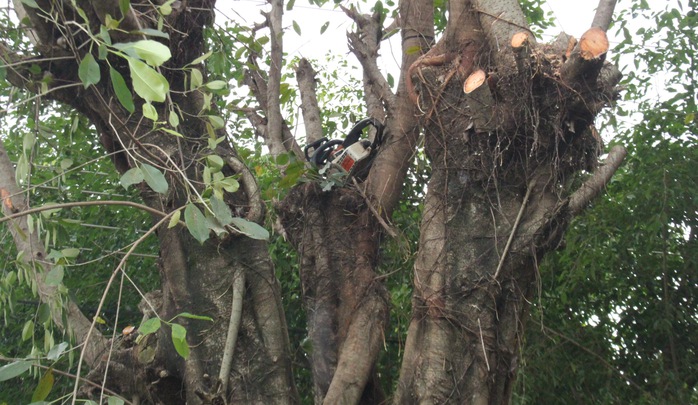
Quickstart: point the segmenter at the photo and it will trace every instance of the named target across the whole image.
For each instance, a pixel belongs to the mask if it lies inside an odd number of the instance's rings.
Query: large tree
[[[558,247],[568,223],[603,189],[625,154],[622,148],[613,149],[601,168],[596,160],[603,150],[593,119],[618,96],[619,71],[604,59],[609,47],[606,34],[616,1],[601,0],[591,27],[579,41],[563,33],[551,44],[538,44],[517,1],[466,0],[449,3],[445,30],[436,33],[433,1],[401,0],[395,23],[401,34],[403,55],[396,94],[375,62],[386,31],[383,7],[366,16],[353,7],[343,8],[357,29],[348,35],[351,50],[363,67],[363,95],[368,115],[385,124],[384,139],[366,177],[324,178],[312,168],[298,170],[305,158],[281,112],[283,54],[282,0],[272,0],[270,12],[251,31],[270,30],[269,61],[259,60],[261,41],[250,40],[244,80],[258,103],[241,109],[286,175],[307,173],[274,208],[279,216],[278,226],[298,252],[302,291],[312,352],[310,356],[315,403],[379,403],[386,400],[375,367],[384,339],[390,308],[384,278],[376,272],[381,241],[395,232],[389,220],[398,203],[408,169],[422,136],[431,168],[421,223],[421,233],[413,277],[412,315],[394,399],[395,403],[509,403],[529,304],[535,291],[537,264],[545,253]],[[84,362],[91,368],[87,378],[99,382],[108,371],[105,388],[135,402],[169,403],[297,403],[281,295],[262,227],[266,212],[257,180],[233,145],[214,101],[224,84],[207,75],[205,31],[213,23],[214,1],[34,1],[13,2],[33,47],[27,52],[0,44],[7,80],[13,85],[74,108],[89,119],[125,185],[138,184],[143,209],[153,215],[159,246],[160,290],[144,296],[142,337],[115,340],[99,333],[56,281],[58,261],[49,261],[31,221],[7,153],[0,153],[0,187],[21,261],[28,263],[41,301],[52,304],[54,322],[69,331],[81,349],[78,375]],[[323,137],[313,67],[303,59],[296,68],[308,144]],[[123,260],[113,271],[109,285],[123,269]],[[589,176],[581,185],[576,180],[581,172]]]

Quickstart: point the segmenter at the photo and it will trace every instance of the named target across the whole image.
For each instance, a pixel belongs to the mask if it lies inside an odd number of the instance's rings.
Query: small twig
[[[221,393],[227,399],[227,389],[231,371],[234,351],[240,327],[242,314],[242,305],[244,296],[245,284],[245,278],[244,269],[237,272],[233,280],[232,293],[232,300],[231,311],[228,330],[219,374],[219,378],[221,385]]]
[[[507,256],[511,245],[518,228],[519,224],[528,202],[532,189],[535,187],[537,180],[534,178],[529,184],[525,195],[520,208],[508,239],[494,275],[493,278],[496,280],[503,266],[505,260]]]
[[[352,177],[353,182],[356,188],[365,201],[370,210],[381,225],[388,234],[390,236],[394,238],[398,236],[396,231],[386,222],[378,212],[371,202],[368,197],[361,188],[358,183],[356,179]]]
[[[114,205],[119,206],[128,206],[140,209],[155,215],[162,217],[171,215],[142,204],[129,201],[103,200],[102,201],[88,201],[65,203],[61,204],[47,205],[26,210],[7,216],[0,218],[0,223],[15,219],[16,218],[39,212],[56,209],[68,208],[86,206],[98,206],[103,205],[110,206]]]
[[[490,367],[488,359],[483,335],[482,330],[480,319],[478,316],[478,323],[480,338],[481,343],[484,357],[486,362],[487,370],[490,371]]]
[[[102,308],[104,305],[109,290],[117,274],[121,271],[127,260],[139,245],[149,236],[153,233],[173,215],[177,211],[173,211],[165,216],[147,231],[137,240],[133,244],[127,253],[126,253],[112,273],[104,289],[104,291],[95,314],[101,313]],[[79,378],[85,354],[92,333],[95,329],[98,316],[94,315],[90,327],[84,340],[77,367],[76,374]],[[76,379],[73,391],[73,397],[70,405],[75,405],[77,398],[77,394],[79,383],[79,379]]]

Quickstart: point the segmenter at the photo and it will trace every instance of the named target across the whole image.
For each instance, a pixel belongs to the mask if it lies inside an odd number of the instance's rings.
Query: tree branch
[[[270,0],[272,7],[271,12],[264,14],[270,29],[271,46],[270,59],[270,65],[267,90],[266,95],[267,100],[265,110],[268,122],[267,127],[268,146],[273,157],[276,157],[288,151],[283,142],[282,127],[283,119],[281,114],[280,105],[280,91],[281,73],[283,52],[282,29],[283,0]]]
[[[296,76],[300,92],[301,102],[301,109],[306,132],[306,144],[309,144],[323,137],[322,121],[321,120],[316,91],[316,73],[308,60],[302,57],[296,69]]]
[[[223,354],[219,376],[221,383],[221,393],[227,399],[227,394],[228,382],[230,378],[230,373],[232,366],[233,355],[240,327],[240,323],[242,315],[242,306],[245,288],[245,276],[244,271],[240,271],[235,274],[232,287],[232,300],[231,311],[228,330]]]
[[[612,21],[614,11],[617,0],[599,0],[599,4],[596,11],[591,27],[600,27],[603,31],[607,31]]]
[[[39,207],[28,209],[0,218],[0,223],[13,220],[17,218],[44,211],[57,209],[77,207],[88,206],[108,206],[112,205],[121,206],[129,206],[143,210],[157,216],[163,217],[169,214],[141,204],[129,201],[107,200],[100,200],[98,201],[82,201],[50,205],[46,205]],[[13,197],[15,194],[11,194]]]
[[[394,96],[387,81],[378,67],[377,62],[378,53],[382,36],[382,27],[379,13],[375,13],[371,16],[360,14],[353,8],[349,9],[339,5],[342,9],[357,25],[357,31],[347,34],[350,50],[357,58],[363,69],[364,94],[366,99],[369,116],[381,119],[385,118],[385,109],[394,103]]]
[[[33,269],[31,275],[37,286],[37,292],[41,302],[49,304],[53,321],[57,326],[65,331],[71,330],[78,344],[85,344],[84,352],[86,361],[92,366],[96,365],[107,348],[107,341],[98,331],[90,342],[86,342],[91,323],[80,310],[76,303],[68,297],[64,308],[68,325],[63,324],[63,319],[61,311],[56,309],[61,308],[60,302],[65,298],[55,286],[49,286],[45,284],[44,275],[52,269],[52,265],[44,259],[48,257],[36,232],[31,232],[28,225],[26,214],[26,201],[21,197],[21,191],[14,181],[15,175],[14,168],[0,139],[0,190],[4,190],[7,194],[2,197],[2,211],[6,214],[17,211],[19,215],[11,215],[3,219],[11,222],[8,227],[18,251],[22,253],[22,260]]]
[[[595,198],[601,193],[609,182],[614,173],[617,171],[627,154],[627,150],[623,147],[618,145],[612,148],[607,157],[603,165],[598,168],[588,180],[584,182],[581,187],[572,194],[569,199],[569,210],[572,215],[577,215]]]
[[[513,51],[509,45],[512,37],[517,33],[523,30],[531,32],[518,0],[501,0],[497,1],[487,0],[472,0],[472,4],[480,14],[480,23],[485,34],[490,48],[496,61],[499,66],[509,66],[513,58]],[[534,42],[533,34],[529,41]]]

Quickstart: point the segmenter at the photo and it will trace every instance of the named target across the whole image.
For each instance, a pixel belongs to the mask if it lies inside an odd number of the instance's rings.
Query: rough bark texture
[[[605,81],[599,77],[601,61],[580,65],[578,74],[560,78],[567,55],[553,46],[537,45],[530,39],[514,41],[514,48],[502,49],[522,27],[516,2],[473,2],[474,8],[465,0],[458,24],[450,24],[441,42],[411,67],[416,99],[424,113],[425,147],[433,168],[421,226],[420,249],[415,266],[413,308],[395,404],[430,403],[506,404],[510,401],[528,304],[535,290],[536,264],[544,252],[557,247],[571,217],[566,181],[579,170],[593,171],[602,145],[592,125],[595,114],[615,96],[617,80]],[[487,78],[480,89],[464,81],[473,70],[486,72]],[[493,20],[492,16],[513,16],[509,19]]]
[[[186,361],[174,351],[168,326],[136,345],[116,348],[109,365],[101,364],[91,355],[86,357],[96,380],[109,367],[108,385],[117,392],[167,404],[236,403],[282,404],[295,402],[297,398],[291,376],[287,331],[278,286],[265,243],[235,234],[224,239],[213,238],[201,246],[182,226],[168,229],[164,226],[159,231],[162,302],[155,310],[162,319],[168,320],[183,312],[211,316],[214,322],[178,318],[177,322],[186,327],[191,354]],[[41,10],[25,8],[40,41],[36,57],[73,56],[56,62],[39,62],[43,77],[52,76],[47,97],[68,104],[88,117],[96,127],[105,150],[113,154],[115,166],[122,173],[140,162],[146,162],[164,169],[170,187],[166,195],[155,193],[144,184],[139,185],[145,204],[164,212],[170,212],[188,203],[185,176],[190,184],[201,184],[203,156],[214,153],[231,163],[223,169],[226,175],[239,174],[243,185],[237,193],[225,195],[225,200],[235,214],[259,221],[263,212],[254,180],[240,163],[231,144],[222,141],[215,151],[207,150],[206,120],[197,118],[203,106],[201,94],[182,88],[187,70],[179,69],[204,53],[203,27],[212,23],[214,1],[189,1],[173,5],[173,12],[165,18],[164,26],[170,37],[164,44],[171,48],[172,58],[160,69],[171,85],[171,100],[154,104],[160,117],[166,117],[176,104],[182,122],[177,129],[185,138],[178,138],[152,128],[152,122],[141,117],[141,105],[136,101],[136,113],[130,115],[118,104],[109,79],[85,89],[81,86],[64,90],[58,86],[70,83],[80,83],[77,65],[91,47],[80,47],[88,38],[79,31],[68,37],[61,37],[58,28],[41,17]],[[231,283],[236,272],[245,272],[246,280],[242,319],[227,392],[218,392],[219,383],[212,376],[218,376],[231,308]],[[97,32],[106,15],[119,16],[118,2],[77,1],[90,22],[90,29]],[[156,28],[157,20],[148,16],[154,11],[152,3],[133,1],[121,28]],[[51,10],[61,25],[67,20],[82,21],[68,2],[38,1],[43,10]],[[14,85],[33,91],[39,90],[28,70],[8,70],[8,78]],[[128,80],[129,71],[123,59],[110,56],[109,62]],[[113,41],[137,41],[143,36],[114,31]],[[15,54],[3,45],[1,55],[6,62],[32,58]],[[101,338],[83,342],[91,354],[97,345],[104,346]],[[102,64],[102,77],[109,77],[106,64]],[[72,323],[80,318],[68,318]]]

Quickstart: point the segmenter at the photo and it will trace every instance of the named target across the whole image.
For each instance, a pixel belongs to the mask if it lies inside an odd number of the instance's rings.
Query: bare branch
[[[228,383],[232,366],[233,356],[234,351],[239,331],[242,314],[242,307],[245,288],[245,276],[244,271],[238,271],[234,276],[232,288],[232,300],[231,311],[225,346],[221,363],[219,378],[221,385],[221,393],[227,398],[227,393]]]
[[[250,69],[245,72],[244,83],[249,87],[260,105],[266,116],[269,117],[269,112],[266,108],[268,104],[268,91],[267,82],[260,72],[260,69]],[[282,121],[281,126],[282,146],[284,151],[288,150],[293,152],[298,159],[304,159],[302,150],[293,136],[290,129],[286,123]],[[243,109],[253,124],[265,141],[266,145],[271,148],[271,140],[269,136],[268,119],[261,118],[261,122],[258,118],[250,119],[254,116],[247,113],[253,110],[247,109]],[[264,123],[263,131],[259,124]]]
[[[603,31],[607,31],[612,21],[614,11],[617,0],[600,0],[591,27],[600,27]]]
[[[316,81],[315,77],[316,73],[308,60],[302,57],[296,70],[296,76],[300,92],[301,102],[301,108],[306,131],[306,144],[309,144],[323,137],[322,123],[316,93]]]
[[[357,57],[363,68],[364,93],[366,98],[369,116],[381,119],[385,116],[384,104],[387,108],[394,103],[394,96],[387,81],[378,67],[377,62],[378,53],[382,36],[382,27],[379,13],[375,13],[371,16],[358,13],[354,8],[349,9],[339,5],[342,9],[357,25],[357,31],[347,34],[350,51]]]
[[[419,124],[417,118],[416,106],[407,97],[407,79],[409,67],[425,52],[433,45],[434,37],[434,17],[433,2],[429,0],[402,0],[399,5],[403,54],[402,58],[400,80],[395,103],[389,109],[386,124],[386,134],[381,150],[373,164],[367,180],[368,184],[366,194],[375,202],[377,210],[388,218],[399,198],[404,178],[413,155],[419,135]],[[419,48],[422,52],[413,52]]]
[[[574,215],[578,214],[595,198],[601,193],[609,182],[614,173],[617,171],[627,154],[627,150],[623,147],[618,145],[612,148],[605,161],[583,185],[570,196],[569,203],[569,210]]]
[[[270,31],[271,44],[270,61],[270,65],[267,90],[266,93],[267,99],[265,110],[268,122],[267,126],[268,144],[272,156],[276,157],[286,152],[287,148],[284,145],[282,131],[282,126],[283,120],[280,108],[280,87],[283,51],[282,30],[283,0],[271,0],[272,9],[270,13],[265,14]]]

